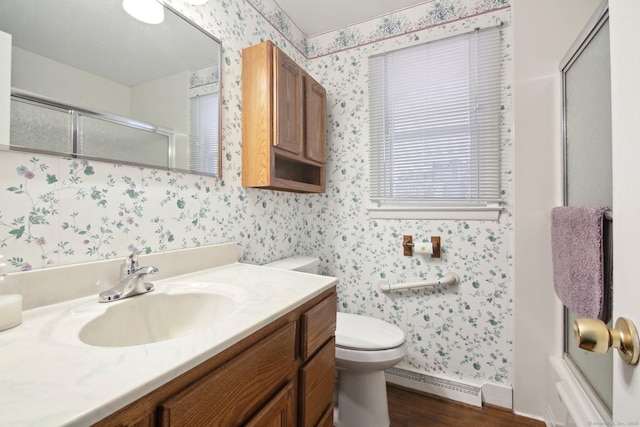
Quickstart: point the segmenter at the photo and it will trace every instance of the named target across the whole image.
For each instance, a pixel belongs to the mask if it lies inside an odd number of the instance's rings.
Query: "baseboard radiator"
[[[476,385],[472,385],[415,372],[410,371],[396,367],[385,370],[385,375],[387,382],[453,400],[479,407],[482,406],[482,388]]]

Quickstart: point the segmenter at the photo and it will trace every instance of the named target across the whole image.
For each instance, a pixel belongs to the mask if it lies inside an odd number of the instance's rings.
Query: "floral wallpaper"
[[[0,151],[0,253],[5,255],[13,272],[124,256],[132,250],[156,252],[228,241],[237,241],[244,251],[243,262],[262,263],[297,253],[320,256],[323,273],[338,277],[339,310],[375,316],[392,322],[406,331],[409,353],[406,361],[414,370],[479,383],[490,381],[510,386],[513,354],[511,328],[513,313],[511,179],[511,32],[509,0],[435,0],[354,26],[307,38],[271,0],[214,0],[201,7],[189,6],[177,0],[166,1],[223,42],[221,79],[223,168],[222,179],[104,163]],[[498,221],[372,220],[367,215],[368,189],[367,56],[431,40],[473,28],[503,24],[505,80],[502,150],[504,195],[506,206]],[[328,139],[327,192],[317,196],[241,188],[241,49],[270,38],[327,88],[328,97]],[[384,294],[375,285],[381,279],[397,282],[436,278],[450,270],[460,274],[461,285]],[[442,259],[402,256],[401,240],[406,233],[418,240],[441,235],[443,252]]]
[[[339,310],[378,317],[397,325],[406,333],[408,345],[407,363],[416,371],[480,383],[488,381],[510,386],[513,354],[511,325],[513,314],[511,185],[512,165],[510,62],[511,58],[510,10],[505,1],[434,1],[352,27],[311,38],[309,71],[324,84],[329,95],[329,150],[327,196],[319,200],[305,200],[305,231],[299,242],[299,253],[321,253],[323,272],[339,277]],[[368,118],[367,77],[369,56],[462,32],[502,24],[504,73],[502,132],[502,187],[506,206],[498,221],[438,221],[376,220],[368,218]],[[394,284],[441,278],[448,270],[460,274],[461,284],[457,286],[384,293],[378,291],[377,282],[384,278]],[[438,260],[421,256],[403,257],[401,236],[406,234],[412,235],[415,240],[429,240],[430,236],[441,236],[444,256]]]
[[[210,66],[191,71],[189,75],[189,98],[217,92],[219,88],[219,71],[217,66]]]

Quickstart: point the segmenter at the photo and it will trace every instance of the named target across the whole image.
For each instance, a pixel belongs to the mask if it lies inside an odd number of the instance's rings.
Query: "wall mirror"
[[[0,5],[0,31],[11,35],[11,101],[9,145],[0,148],[108,161],[215,176],[220,176],[220,108],[219,84],[221,43],[168,6],[163,6],[164,20],[158,24],[149,24],[136,20],[123,10],[123,0],[83,0],[1,0]]]

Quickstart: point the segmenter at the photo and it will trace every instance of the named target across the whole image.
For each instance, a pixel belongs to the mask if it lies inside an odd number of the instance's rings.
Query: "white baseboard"
[[[567,426],[577,425],[578,426],[585,426],[590,425],[594,426],[601,425],[606,426],[615,424],[609,418],[604,419],[602,414],[590,399],[586,393],[583,387],[572,372],[566,361],[558,357],[552,356],[549,360],[558,379],[555,383],[555,388],[560,401],[567,411],[566,421]]]
[[[481,386],[482,396],[482,401],[487,404],[507,409],[512,411],[513,405],[513,391],[512,387],[493,383],[486,383]]]
[[[565,427],[565,424],[561,422],[556,419],[557,418],[553,412],[553,410],[548,406],[547,405],[545,418],[544,420],[546,427]]]

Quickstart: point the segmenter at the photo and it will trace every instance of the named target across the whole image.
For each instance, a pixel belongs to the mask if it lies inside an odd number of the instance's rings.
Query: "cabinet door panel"
[[[326,161],[326,90],[310,76],[305,75],[305,140],[306,144],[305,149],[305,154],[306,158],[322,163]]]
[[[302,154],[303,144],[303,73],[302,69],[279,49],[274,49],[276,66],[274,83],[275,87],[275,127],[276,137],[273,144],[280,148],[295,154]]]
[[[159,407],[160,425],[164,426],[199,427],[204,425],[235,426],[245,423],[247,415],[255,412],[288,381],[292,380],[295,357],[295,323],[290,323],[184,390],[165,401]]]
[[[300,406],[299,410],[301,425],[307,427],[311,427],[316,426],[326,411],[332,407],[335,382],[335,341],[333,338],[300,370]]]
[[[295,426],[295,408],[293,383],[289,382],[262,410],[247,423],[245,427],[291,427]]]
[[[316,427],[332,427],[334,426],[333,421],[333,408],[329,408],[322,417],[321,419],[318,423]]]

